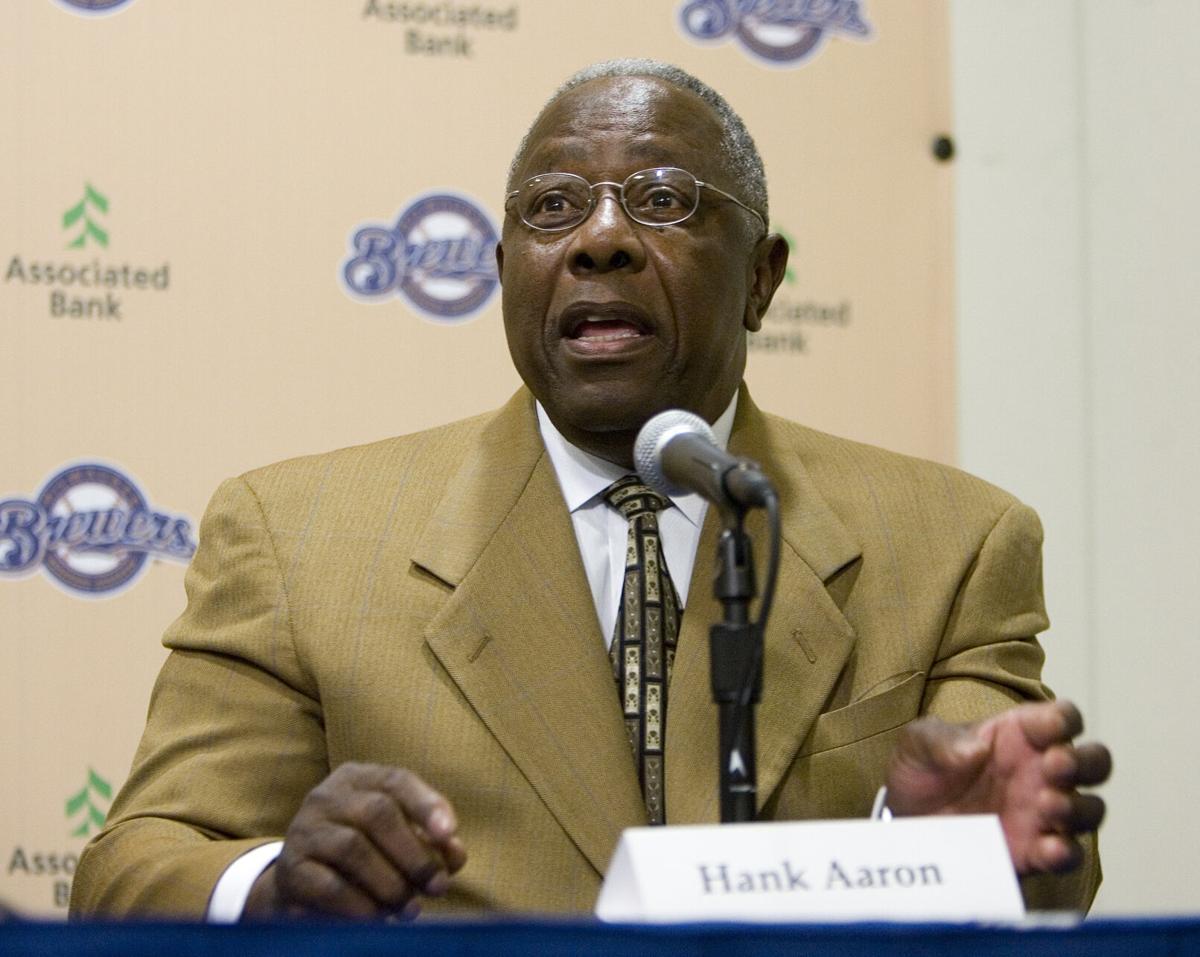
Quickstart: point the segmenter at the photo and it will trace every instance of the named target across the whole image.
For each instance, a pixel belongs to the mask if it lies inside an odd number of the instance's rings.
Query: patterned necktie
[[[610,653],[629,740],[637,767],[647,811],[649,825],[665,824],[664,761],[668,687],[674,658],[681,614],[679,601],[662,553],[656,513],[668,504],[663,498],[641,483],[637,476],[629,475],[620,479],[603,492],[606,502],[625,516],[629,523],[624,583]]]

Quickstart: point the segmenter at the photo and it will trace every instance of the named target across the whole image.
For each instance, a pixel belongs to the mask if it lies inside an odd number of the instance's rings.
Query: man
[[[630,467],[633,436],[650,415],[677,406],[701,414],[736,452],[759,460],[780,487],[785,542],[774,613],[766,636],[764,697],[758,715],[761,818],[864,816],[885,776],[897,814],[997,810],[1020,872],[1080,871],[1025,890],[1036,903],[1086,907],[1099,880],[1096,862],[1074,838],[1098,825],[1104,805],[1075,789],[1108,776],[1107,752],[1069,743],[1080,730],[1076,711],[1046,703],[1035,634],[1043,628],[1037,518],[1005,493],[955,471],[818,434],[759,412],[742,387],[747,332],[756,331],[786,268],[787,244],[769,231],[763,166],[741,122],[715,93],[674,67],[620,60],[578,74],[547,105],[522,143],[510,172],[503,239],[498,251],[508,346],[526,387],[498,412],[417,435],[281,464],[226,483],[211,503],[187,580],[189,607],[164,638],[171,651],[155,690],[146,733],[129,780],[75,876],[74,913],[167,913],[228,919],[323,913],[368,917],[432,911],[590,911],[621,829],[661,816],[668,823],[716,821],[715,710],[709,699],[706,629],[717,613],[708,594],[716,529],[700,503],[685,496],[661,512],[650,535],[668,573],[653,587],[663,601],[657,632],[667,653],[668,733],[660,750],[626,737],[627,726],[645,730],[650,709],[617,696],[613,668],[627,691],[628,605],[621,600],[628,522],[605,501]],[[669,607],[675,595],[687,610],[676,633]]]

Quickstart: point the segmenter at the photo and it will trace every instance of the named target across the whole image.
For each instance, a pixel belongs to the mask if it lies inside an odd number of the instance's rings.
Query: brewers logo
[[[340,276],[351,295],[376,301],[397,293],[423,316],[437,322],[461,322],[484,306],[499,285],[494,255],[498,231],[479,206],[464,197],[448,192],[422,195],[402,211],[393,227],[373,224],[356,229],[350,240],[352,255],[343,264]]]
[[[871,28],[862,17],[862,0],[687,0],[681,9],[680,20],[686,34],[701,41],[720,41],[732,35],[753,55],[772,66],[796,66],[812,57],[829,34],[834,33],[856,39],[870,38]]]
[[[23,577],[42,567],[52,580],[72,593],[90,598],[112,594],[130,585],[142,571],[150,555],[187,563],[196,549],[189,519],[152,510],[137,485],[115,468],[97,463],[82,463],[66,467],[51,478],[33,501],[16,498],[0,501],[0,576]]]
[[[121,7],[125,6],[131,0],[59,0],[59,3],[73,12],[85,14],[104,14],[114,12]]]

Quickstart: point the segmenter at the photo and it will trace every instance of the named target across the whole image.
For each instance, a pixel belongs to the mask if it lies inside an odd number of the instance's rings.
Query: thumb
[[[979,775],[990,753],[990,742],[979,726],[949,724],[937,718],[927,717],[912,722],[903,729],[892,757],[888,775],[888,804],[896,814],[922,814],[935,813],[964,792]]]
[[[925,717],[909,723],[901,733],[897,749],[897,757],[916,769],[935,772],[967,771],[981,767],[989,753],[989,742],[977,726],[951,724],[934,717]]]

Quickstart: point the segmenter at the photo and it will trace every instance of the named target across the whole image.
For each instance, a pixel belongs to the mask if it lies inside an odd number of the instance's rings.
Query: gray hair
[[[532,132],[538,121],[550,106],[568,91],[595,79],[621,77],[655,77],[694,93],[714,110],[723,132],[718,147],[724,166],[737,181],[746,202],[768,218],[768,194],[764,165],[753,139],[741,118],[718,92],[695,76],[674,65],[647,58],[623,58],[605,61],[588,66],[569,77],[551,96],[522,138],[509,169],[508,183],[511,189],[518,168],[528,149]]]

